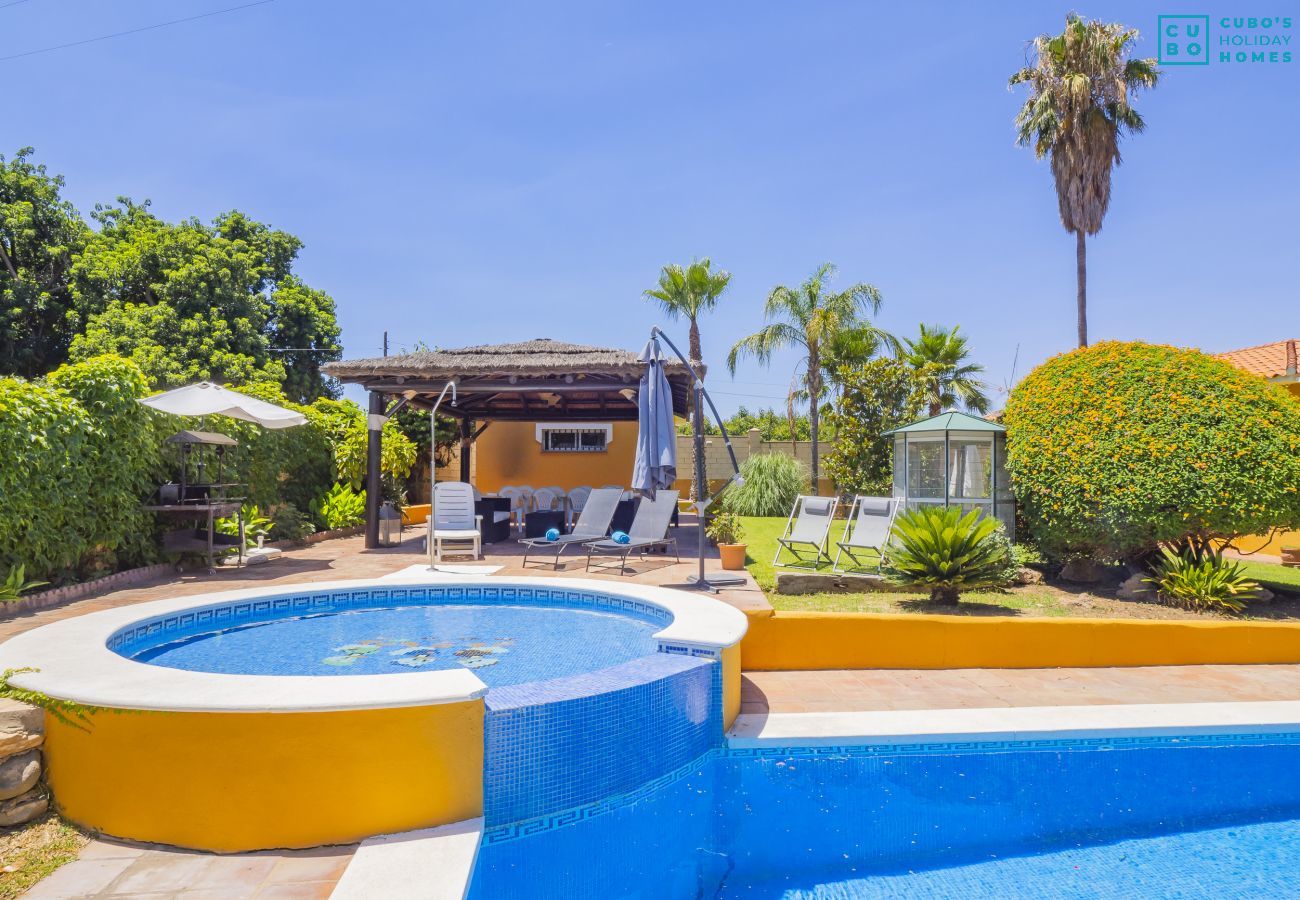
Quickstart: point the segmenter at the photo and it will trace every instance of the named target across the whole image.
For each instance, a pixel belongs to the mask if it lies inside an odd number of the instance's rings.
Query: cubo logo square
[[[1209,65],[1208,43],[1209,17],[1205,15],[1160,15],[1158,19],[1159,63],[1167,65]]]

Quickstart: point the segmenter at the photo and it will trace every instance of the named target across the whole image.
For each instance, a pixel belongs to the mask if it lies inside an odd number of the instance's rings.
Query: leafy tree
[[[921,324],[919,338],[906,340],[903,357],[914,371],[916,380],[923,385],[931,416],[939,415],[944,409],[953,407],[959,402],[972,412],[985,413],[988,409],[988,399],[983,392],[985,385],[976,377],[984,372],[984,366],[965,362],[970,354],[965,337],[960,335],[958,326],[949,331],[937,326]]]
[[[826,460],[827,474],[842,492],[885,497],[892,493],[892,441],[883,433],[914,420],[926,404],[925,387],[907,364],[892,358],[878,358],[858,366],[842,368],[837,377],[843,389],[828,420],[836,429],[837,438]]]
[[[31,163],[32,148],[23,148],[10,161],[0,154],[0,372],[30,378],[49,372],[66,360],[70,343],[81,322],[67,278],[72,262],[91,232],[70,203],[62,199],[63,177],[49,175],[44,166]]]
[[[1004,421],[1008,429],[1007,463],[1023,519],[1040,548],[1058,553],[1083,552],[1099,557],[1141,561],[1163,544],[1212,552],[1217,542],[1276,528],[1300,529],[1300,402],[1281,388],[1196,351],[1138,343],[1104,342],[1052,358],[1025,377],[1009,395]]]
[[[1032,42],[1034,61],[1011,76],[1010,85],[1029,84],[1030,92],[1016,118],[1019,144],[1033,147],[1037,158],[1050,157],[1061,221],[1066,230],[1076,235],[1077,323],[1079,347],[1087,346],[1086,285],[1086,236],[1098,233],[1109,205],[1113,167],[1121,162],[1119,142],[1123,135],[1140,133],[1146,125],[1129,101],[1142,88],[1154,88],[1159,76],[1155,58],[1136,59],[1129,56],[1138,31],[1119,24],[1090,21],[1070,12],[1061,35],[1039,35]]]
[[[171,387],[203,379],[240,384],[271,382],[282,385],[290,400],[305,401],[335,393],[318,369],[322,362],[339,357],[338,330],[331,298],[308,287],[291,273],[291,264],[301,244],[298,239],[230,211],[207,226],[194,219],[171,225],[150,213],[147,205],[123,197],[116,206],[97,207],[93,217],[101,226],[74,261],[70,275],[77,304],[86,317],[85,331],[72,340],[71,355],[76,360],[108,352],[134,360],[154,387]]]
[[[733,375],[740,357],[752,356],[763,365],[769,365],[773,352],[796,347],[803,355],[800,361],[805,370],[804,383],[809,399],[809,421],[812,450],[811,482],[813,492],[819,491],[818,474],[819,415],[824,383],[824,351],[840,334],[851,330],[873,335],[879,340],[893,340],[887,333],[876,328],[866,318],[866,314],[877,312],[882,301],[881,293],[871,284],[857,283],[838,293],[827,290],[827,284],[837,271],[832,263],[824,263],[799,287],[776,286],[768,295],[765,306],[765,316],[770,322],[757,332],[737,342],[728,354],[727,365]]]

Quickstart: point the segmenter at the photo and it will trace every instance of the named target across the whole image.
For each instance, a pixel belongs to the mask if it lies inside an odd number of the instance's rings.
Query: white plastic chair
[[[536,489],[532,495],[532,509],[539,511],[549,511],[563,508],[562,494],[554,489],[549,487]]]
[[[573,525],[575,520],[579,518],[593,490],[590,486],[579,486],[570,490],[567,495],[569,511],[569,526]]]
[[[428,539],[433,541],[433,555],[436,562],[441,562],[446,544],[471,544],[474,559],[481,559],[481,516],[476,516],[472,486],[462,482],[443,482],[436,485],[434,494],[435,504]]]

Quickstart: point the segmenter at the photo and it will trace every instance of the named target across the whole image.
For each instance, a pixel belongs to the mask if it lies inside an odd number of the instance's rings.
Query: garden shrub
[[[171,432],[166,416],[135,402],[150,393],[144,375],[132,361],[112,356],[101,356],[60,367],[48,376],[47,384],[70,395],[90,417],[91,433],[78,462],[88,470],[92,488],[81,513],[92,545],[78,562],[79,575],[85,579],[111,573],[121,567],[152,562],[158,555],[153,516],[140,507],[164,477],[162,441]]]
[[[84,554],[94,545],[93,516],[87,516],[87,506],[94,501],[93,470],[83,461],[95,435],[95,426],[85,409],[65,392],[52,387],[13,378],[0,378],[0,571],[8,571],[25,564],[28,577],[52,581],[64,580],[74,573]]]
[[[1247,602],[1259,596],[1260,585],[1246,575],[1244,567],[1239,563],[1225,559],[1220,552],[1199,552],[1189,549],[1176,553],[1165,547],[1155,562],[1152,576],[1142,580],[1156,587],[1158,597],[1166,603],[1191,610],[1236,613],[1244,610]]]
[[[1005,413],[1008,436],[1008,466],[1025,521],[1037,545],[1051,556],[1082,552],[1105,558],[1137,560],[1151,554],[1160,544],[1208,546],[1213,540],[1266,532],[1273,527],[1300,528],[1300,402],[1278,387],[1199,352],[1141,343],[1106,342],[1054,357],[1033,371],[1010,394]]]
[[[730,487],[723,496],[724,510],[743,516],[788,516],[797,496],[808,491],[809,475],[805,466],[795,458],[781,453],[764,453],[751,456],[740,466],[744,484]]]
[[[271,517],[271,526],[276,540],[289,541],[297,543],[302,541],[317,530],[312,518],[291,504],[282,504],[275,509]]]
[[[959,601],[961,591],[997,586],[1006,582],[1010,565],[1010,545],[1000,523],[976,510],[963,514],[959,507],[924,506],[902,513],[895,522],[888,551],[882,568],[886,579],[895,584],[928,589],[932,603],[953,604]]]
[[[336,530],[362,524],[365,516],[365,491],[355,492],[350,485],[336,484],[320,501],[319,508],[327,530]]]

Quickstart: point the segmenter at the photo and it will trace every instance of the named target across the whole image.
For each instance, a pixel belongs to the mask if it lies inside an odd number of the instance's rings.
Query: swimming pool
[[[677,773],[675,779],[588,818],[570,816],[571,824],[526,823],[484,832],[470,898],[719,898],[723,900],[841,900],[878,897],[990,897],[1281,896],[1291,891],[1300,848],[1300,735],[1215,734],[1185,737],[1003,742],[999,744],[737,749],[714,750]]]
[[[48,718],[45,750],[49,783],[65,817],[110,836],[225,852],[355,842],[366,837],[482,818],[489,827],[558,814],[635,790],[717,747],[739,708],[740,642],[748,624],[743,613],[714,599],[658,587],[588,579],[518,577],[460,578],[439,573],[417,573],[395,578],[266,587],[163,600],[75,617],[38,628],[0,644],[0,668],[22,669],[12,683],[90,708],[85,725]],[[115,711],[151,711],[159,715],[116,715]]]
[[[173,638],[165,636],[155,644],[149,634],[115,650],[136,661],[192,671],[236,674],[329,676],[383,674],[464,668],[474,671],[489,688],[572,676],[614,666],[658,651],[653,635],[664,626],[664,618],[636,612],[615,612],[544,605],[445,603],[332,612],[250,623]]]

